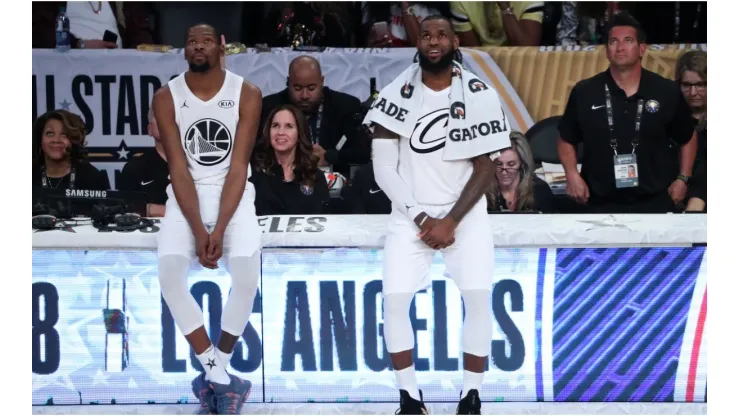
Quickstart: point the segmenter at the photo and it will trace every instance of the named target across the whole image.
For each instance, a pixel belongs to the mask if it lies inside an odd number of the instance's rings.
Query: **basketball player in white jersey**
[[[205,371],[192,382],[193,391],[201,402],[200,414],[238,414],[249,392],[250,383],[226,372],[235,345],[249,319],[260,275],[261,230],[258,226],[254,204],[254,188],[247,180],[250,175],[249,163],[259,122],[262,95],[259,89],[233,73],[222,68],[221,63],[225,50],[219,41],[220,35],[212,26],[201,24],[189,28],[184,55],[190,69],[156,92],[153,101],[153,108],[168,161],[171,184],[168,188],[168,200],[158,239],[159,277],[162,294],[178,327],[194,350]],[[204,267],[214,269],[224,252],[224,263],[232,279],[231,292],[222,314],[221,331],[218,347],[213,346],[204,327],[202,312],[189,290],[187,278],[195,258]]]
[[[383,281],[384,309],[384,335],[401,395],[399,414],[427,414],[422,395],[417,386],[413,363],[414,335],[409,316],[409,309],[415,293],[430,286],[429,268],[436,250],[441,250],[448,271],[462,293],[466,313],[463,328],[463,388],[456,414],[480,414],[480,392],[486,361],[489,355],[493,328],[491,300],[494,265],[493,236],[489,225],[484,194],[494,177],[495,166],[491,155],[483,154],[472,159],[448,162],[443,159],[450,105],[452,62],[459,45],[450,21],[440,16],[431,16],[423,20],[418,44],[419,62],[422,72],[422,106],[412,137],[401,137],[376,123],[373,134],[373,164],[377,183],[394,203],[384,250]],[[502,114],[500,108],[491,110],[493,114]]]

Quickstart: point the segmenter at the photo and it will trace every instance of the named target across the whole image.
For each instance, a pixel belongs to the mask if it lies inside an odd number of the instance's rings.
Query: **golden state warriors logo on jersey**
[[[230,132],[223,123],[215,119],[208,118],[199,120],[192,124],[188,129],[184,137],[184,148],[189,157],[197,163],[204,166],[213,166],[218,164],[227,158],[232,148],[232,137]]]

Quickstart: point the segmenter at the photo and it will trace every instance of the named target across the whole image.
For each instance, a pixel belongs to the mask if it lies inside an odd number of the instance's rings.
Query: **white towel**
[[[471,159],[480,155],[493,153],[511,147],[510,128],[496,90],[482,81],[474,74],[462,68],[460,64],[453,61],[452,80],[450,96],[450,111],[443,160],[448,161]],[[411,137],[417,122],[422,105],[422,76],[419,64],[414,63],[379,93],[362,124],[376,123],[403,137]]]

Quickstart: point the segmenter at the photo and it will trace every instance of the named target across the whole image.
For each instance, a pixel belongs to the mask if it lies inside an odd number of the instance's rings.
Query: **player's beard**
[[[207,71],[211,68],[209,63],[206,60],[204,63],[200,64],[193,63],[193,62],[189,63],[189,67],[190,71],[197,73],[202,73]]]
[[[448,53],[445,54],[440,57],[439,61],[433,62],[426,56],[420,52],[419,55],[419,64],[422,69],[429,72],[437,74],[437,73],[441,73],[450,68],[454,59],[455,51],[451,49]]]

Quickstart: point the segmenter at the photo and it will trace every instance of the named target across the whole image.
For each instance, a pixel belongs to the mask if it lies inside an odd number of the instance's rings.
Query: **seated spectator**
[[[354,214],[390,214],[392,209],[392,205],[386,194],[380,189],[375,180],[373,167],[372,163],[368,163],[356,171],[354,176],[349,184],[345,186],[342,190],[341,196],[344,201],[349,213]]]
[[[475,2],[463,1],[452,1],[451,6],[452,20],[454,24],[454,28],[459,37],[461,47],[490,46],[539,46],[542,38],[543,2],[497,2],[479,1]]]
[[[512,147],[503,151],[494,162],[496,166],[496,174],[490,191],[487,195],[489,212],[534,212],[551,213],[555,212],[554,196],[549,186],[546,182],[535,175],[534,170],[534,162],[531,149],[525,136],[519,132],[514,131],[510,135]]]
[[[354,32],[355,32],[353,4],[349,2],[276,2],[269,5],[266,14],[267,29],[263,34],[263,42],[273,47],[299,47],[303,46],[336,47],[341,48],[355,46]]]
[[[85,125],[80,116],[64,110],[54,110],[44,114],[37,119],[33,127],[33,168],[32,177],[33,187],[38,187],[60,189],[73,189],[106,190],[110,189],[108,174],[100,171],[87,162],[87,158],[85,150]]]
[[[695,50],[683,54],[677,63],[676,78],[680,84],[682,92],[692,112],[692,116],[698,121],[696,129],[698,141],[698,149],[692,177],[689,185],[687,211],[706,211],[706,194],[707,142],[707,52]]]
[[[319,166],[325,171],[339,172],[346,178],[350,178],[350,165],[361,165],[370,162],[370,146],[361,134],[359,128],[362,121],[360,100],[353,96],[325,87],[320,65],[314,57],[302,56],[293,60],[290,64],[286,89],[263,99],[261,130],[264,129],[266,117],[276,108],[285,104],[292,104],[299,108],[306,118],[309,141],[312,145],[313,152],[319,159]]]
[[[255,205],[257,215],[307,215],[324,213],[329,196],[328,184],[323,172],[318,169],[318,158],[312,154],[311,145],[305,120],[299,109],[291,105],[282,105],[273,109],[263,130],[263,138],[255,152],[255,168],[249,180],[254,184],[256,193]]]
[[[168,166],[165,153],[159,135],[157,123],[150,108],[148,117],[149,123],[147,129],[149,134],[154,140],[154,147],[144,151],[141,156],[135,157],[125,164],[122,170],[121,175],[117,183],[117,189],[123,191],[131,191],[142,192],[146,194],[146,216],[151,217],[163,217],[165,213],[165,205],[168,198],[166,191],[167,187],[170,183]]]
[[[66,13],[70,21],[71,48],[92,49],[135,48],[141,44],[153,44],[153,29],[149,18],[150,14],[149,6],[144,2],[89,2],[74,1],[70,2],[32,2],[32,48],[55,48],[56,42],[56,19],[62,7],[66,7]],[[111,31],[118,36],[116,42],[107,42],[103,40],[105,31]]]
[[[606,43],[605,34],[605,29],[613,14],[618,11],[618,7],[617,2],[580,2],[570,1],[568,2],[562,2],[560,20],[557,25],[556,34],[556,44],[561,46],[584,45],[597,45]]]
[[[363,2],[362,9],[363,26],[367,35],[366,46],[371,47],[415,47],[418,41],[420,33],[420,22],[425,18],[432,15],[449,15],[449,4],[445,2],[413,2],[403,1],[401,2]]]

